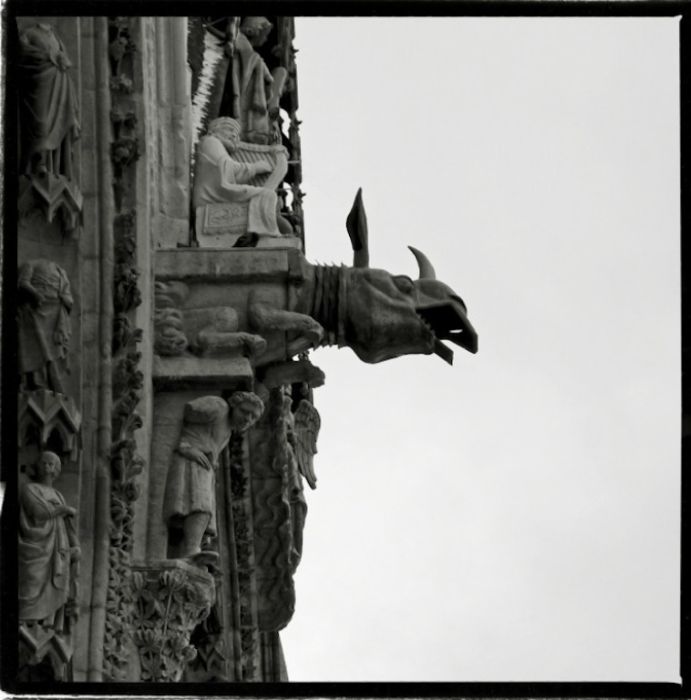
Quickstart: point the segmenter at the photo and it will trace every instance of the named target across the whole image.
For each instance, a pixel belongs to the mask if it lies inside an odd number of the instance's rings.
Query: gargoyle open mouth
[[[431,263],[422,252],[413,247],[409,246],[419,265],[420,275],[416,284],[423,299],[442,297],[440,301],[426,301],[416,306],[415,311],[434,335],[434,345],[433,352],[450,364],[453,360],[453,351],[441,341],[448,340],[474,354],[478,352],[478,335],[468,319],[466,305],[452,290],[436,280],[436,273]]]
[[[478,352],[478,337],[476,332],[466,315],[462,303],[455,300],[431,303],[416,307],[416,312],[434,335],[434,347],[433,352],[450,364],[453,362],[453,351],[441,340],[448,340],[474,354]]]

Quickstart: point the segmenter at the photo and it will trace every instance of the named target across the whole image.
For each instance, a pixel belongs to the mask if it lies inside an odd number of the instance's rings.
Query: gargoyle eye
[[[410,277],[403,275],[393,277],[394,282],[400,291],[406,294],[410,294],[414,291],[415,287],[414,283]]]

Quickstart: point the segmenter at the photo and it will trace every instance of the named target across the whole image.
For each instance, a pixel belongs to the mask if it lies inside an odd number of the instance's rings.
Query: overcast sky
[[[308,259],[348,264],[353,259],[343,221],[361,185],[369,221],[371,266],[417,277],[409,243],[426,252],[441,278],[464,298],[480,341],[477,356],[457,348],[453,368],[435,356],[405,357],[375,365],[364,365],[349,349],[318,350],[311,358],[328,376],[314,398],[323,420],[316,462],[318,489],[309,493],[303,558],[296,576],[297,613],[281,636],[291,681],[510,681],[514,680],[673,681],[678,680],[680,439],[680,356],[678,28],[677,19],[297,18],[296,31]]]

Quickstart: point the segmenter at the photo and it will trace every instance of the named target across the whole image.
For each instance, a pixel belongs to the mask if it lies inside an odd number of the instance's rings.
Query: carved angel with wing
[[[293,541],[290,556],[291,570],[295,571],[302,556],[303,532],[307,509],[307,504],[302,483],[302,478],[306,479],[312,489],[316,488],[316,478],[313,467],[313,457],[316,452],[316,442],[320,425],[319,414],[310,401],[304,399],[300,401],[295,412],[291,410],[292,401],[289,395],[283,397],[283,417],[286,429],[288,466],[288,492],[291,516],[292,537]]]
[[[302,398],[294,414],[293,427],[293,444],[300,473],[306,480],[310,487],[315,490],[317,478],[314,471],[313,460],[314,456],[317,452],[317,439],[321,424],[320,416],[317,410],[309,400]]]

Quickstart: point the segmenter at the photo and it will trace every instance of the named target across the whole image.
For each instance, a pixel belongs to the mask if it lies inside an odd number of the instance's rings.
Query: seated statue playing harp
[[[273,237],[292,232],[290,225],[280,216],[276,189],[281,183],[287,171],[287,154],[285,148],[279,145],[262,145],[240,142],[240,122],[228,117],[219,117],[210,123],[207,135],[200,140],[196,161],[193,203],[197,216],[197,234],[213,233],[252,234]]]

